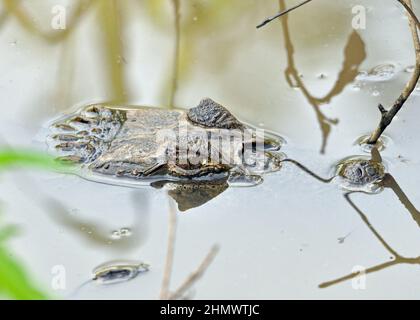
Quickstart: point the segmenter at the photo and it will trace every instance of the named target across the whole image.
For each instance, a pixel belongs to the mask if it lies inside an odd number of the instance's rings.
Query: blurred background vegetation
[[[6,225],[0,221],[0,297],[19,299],[46,299],[47,295],[41,291],[35,286],[31,277],[26,270],[7,248],[7,242],[11,236],[19,236],[18,228],[10,225]],[[30,151],[22,150],[18,151],[10,149],[8,150],[0,150],[0,173],[5,170],[20,168],[39,168],[51,170],[60,170],[65,168],[58,163],[54,159],[42,153],[38,153]]]

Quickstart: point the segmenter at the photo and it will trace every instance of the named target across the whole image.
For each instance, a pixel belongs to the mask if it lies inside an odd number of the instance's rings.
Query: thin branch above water
[[[281,17],[286,14],[308,3],[312,1],[313,0],[307,0],[295,6],[281,12],[273,16],[268,18],[261,23],[256,27],[257,29],[262,27],[276,19]]]
[[[381,119],[379,124],[368,140],[367,144],[376,144],[382,134],[386,129],[392,122],[394,118],[397,114],[402,108],[412,93],[415,89],[420,78],[420,44],[418,32],[419,22],[416,16],[412,10],[411,0],[398,0],[407,10],[409,22],[414,44],[415,55],[416,59],[416,63],[414,72],[410,80],[406,85],[402,92],[391,108],[392,109],[386,110],[380,103],[379,107],[378,107],[381,113]]]

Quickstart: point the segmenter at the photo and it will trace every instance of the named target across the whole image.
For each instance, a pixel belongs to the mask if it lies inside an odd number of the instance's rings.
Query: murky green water
[[[65,38],[45,38],[14,15],[9,14],[0,27],[1,72],[0,77],[0,101],[2,108],[0,135],[2,144],[46,151],[44,125],[60,114],[93,102],[117,100],[139,105],[193,107],[204,97],[210,97],[221,103],[242,120],[282,135],[288,140],[282,151],[320,176],[329,178],[340,160],[354,156],[369,156],[355,141],[373,130],[379,119],[378,104],[391,105],[409,79],[414,59],[408,22],[396,1],[371,0],[362,2],[367,6],[367,29],[355,32],[351,26],[353,2],[319,0],[258,31],[254,27],[266,17],[279,10],[279,1],[234,0],[226,1],[180,0],[178,27],[172,1],[104,1],[86,8],[73,32]],[[206,204],[178,215],[172,287],[177,287],[198,265],[215,242],[221,249],[204,276],[196,284],[192,293],[193,298],[419,298],[419,219],[420,196],[418,192],[419,153],[418,124],[420,95],[417,90],[386,133],[386,148],[380,153],[386,169],[392,175],[382,192],[372,195],[357,193],[346,198],[338,182],[323,183],[291,163],[277,173],[267,176],[263,184],[252,188],[230,188]],[[169,199],[165,191],[151,188],[132,189],[91,182],[75,176],[25,170],[2,172],[0,185],[3,216],[7,222],[20,225],[22,233],[11,240],[9,249],[24,265],[40,286],[57,296],[77,298],[158,298],[160,290],[167,246]],[[150,270],[131,281],[109,286],[85,285],[74,295],[74,290],[91,277],[92,270],[103,262],[128,259],[150,263]],[[50,33],[51,6],[58,1],[26,1],[23,6],[35,27]],[[66,290],[52,290],[53,268],[58,265],[66,269]],[[365,288],[357,290],[357,282],[344,278],[360,267],[367,269]],[[70,11],[78,8],[74,2],[68,2]],[[68,24],[75,20],[69,12]]]

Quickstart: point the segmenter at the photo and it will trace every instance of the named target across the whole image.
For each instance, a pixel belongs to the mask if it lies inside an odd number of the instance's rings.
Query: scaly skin
[[[236,181],[241,174],[245,180],[248,175],[254,175],[253,168],[241,162],[244,146],[255,146],[256,139],[253,135],[243,139],[243,131],[248,127],[235,118],[228,110],[210,99],[204,99],[198,106],[189,110],[172,110],[144,107],[111,106],[102,104],[89,106],[71,115],[60,119],[50,127],[52,132],[48,139],[49,145],[59,152],[63,160],[80,163],[89,173],[111,177],[110,183],[121,178],[144,180],[152,178],[164,179],[171,177],[182,180],[190,180],[206,178],[209,180],[229,178],[230,174],[234,171]],[[267,160],[267,172],[280,170],[280,155],[277,146],[281,146],[281,141],[270,137],[264,141],[264,150],[257,151],[264,155]],[[201,159],[196,151],[209,149],[213,152],[211,159]],[[220,143],[223,138],[231,139],[230,149]],[[171,134],[159,140],[164,129]],[[235,161],[220,163],[219,159],[231,159]],[[211,136],[211,140],[203,139],[203,134],[207,138]],[[257,173],[265,173],[265,168]],[[188,131],[179,131],[185,127]]]

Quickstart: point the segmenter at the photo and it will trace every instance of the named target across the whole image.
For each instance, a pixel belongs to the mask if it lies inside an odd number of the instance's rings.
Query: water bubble
[[[114,239],[120,239],[124,237],[128,237],[132,235],[131,229],[127,228],[121,228],[121,229],[113,231],[112,230],[111,237]]]
[[[128,228],[123,228],[119,230],[121,231],[120,232],[121,236],[122,236],[126,237],[131,235],[131,230]]]
[[[364,77],[368,77],[369,74],[368,71],[367,71],[361,70],[363,71],[359,71],[358,76],[357,74],[356,80],[360,80],[364,78]]]
[[[372,92],[372,96],[376,97],[380,96],[380,92],[377,90],[375,90]]]
[[[112,238],[116,239],[120,239],[121,237],[121,235],[119,231],[113,231],[111,235]]]

